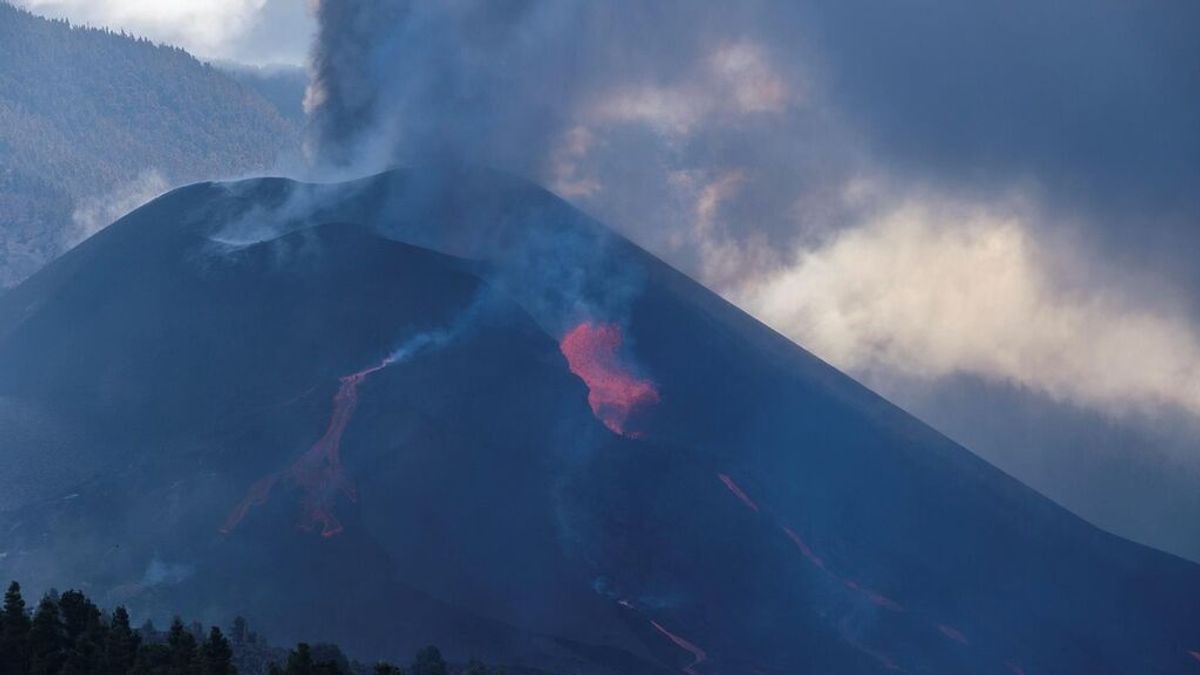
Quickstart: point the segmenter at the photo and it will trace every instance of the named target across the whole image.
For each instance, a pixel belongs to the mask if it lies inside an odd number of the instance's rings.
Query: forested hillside
[[[284,118],[260,93],[179,49],[120,34],[37,17],[0,1],[0,287],[14,284],[50,259],[140,201],[171,186],[208,178],[260,171],[272,165],[280,154],[297,148],[297,123]]]

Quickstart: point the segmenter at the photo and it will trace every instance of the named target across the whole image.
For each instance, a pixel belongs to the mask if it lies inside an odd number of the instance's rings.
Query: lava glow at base
[[[588,402],[594,414],[608,429],[617,434],[633,438],[639,437],[640,433],[627,427],[631,415],[640,409],[658,403],[660,399],[656,386],[650,380],[638,378],[621,362],[618,352],[623,342],[621,328],[615,324],[602,324],[586,321],[579,324],[565,335],[560,342],[560,349],[567,360],[570,371],[583,380],[589,389]]]

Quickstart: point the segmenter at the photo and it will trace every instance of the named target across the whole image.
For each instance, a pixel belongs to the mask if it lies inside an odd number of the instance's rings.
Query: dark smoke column
[[[588,25],[581,0],[462,0],[418,2],[407,0],[321,0],[316,6],[318,32],[310,58],[311,78],[306,104],[310,123],[306,149],[313,166],[374,171],[400,164],[482,164],[532,178],[541,170],[548,152],[571,122],[580,79],[577,57],[582,52],[580,30]],[[550,60],[546,54],[566,55]]]
[[[307,150],[314,164],[341,167],[349,165],[367,137],[377,130],[380,102],[380,81],[390,66],[382,53],[408,12],[408,3],[401,0],[317,0],[315,7],[318,31],[310,57],[311,77],[305,103],[310,122]]]

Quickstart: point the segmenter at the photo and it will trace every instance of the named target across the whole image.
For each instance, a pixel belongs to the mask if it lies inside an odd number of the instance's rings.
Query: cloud
[[[1160,405],[1200,414],[1200,332],[1184,311],[1155,308],[1153,303],[1098,288],[1076,289],[1059,273],[1065,260],[1049,252],[1047,243],[1038,240],[1035,219],[1020,208],[923,198],[903,201],[814,247],[797,249],[789,264],[748,281],[732,295],[757,315],[839,367],[857,372],[880,369],[931,380],[965,373],[1026,388],[1056,399],[1117,414],[1148,411]]]
[[[613,91],[601,93],[588,114],[596,125],[642,123],[667,136],[682,137],[690,135],[699,124],[714,123],[733,124],[739,117],[756,113],[781,113],[792,102],[793,92],[786,81],[775,73],[761,45],[747,41],[720,45],[699,59],[694,73],[690,73],[681,81],[663,85],[643,83],[616,87]]]
[[[267,4],[267,0],[183,0],[161,1],[127,0],[16,0],[16,4],[40,14],[69,19],[74,22],[123,30],[159,41],[180,46],[202,56],[216,56],[228,49],[230,45],[253,27],[259,14]]]

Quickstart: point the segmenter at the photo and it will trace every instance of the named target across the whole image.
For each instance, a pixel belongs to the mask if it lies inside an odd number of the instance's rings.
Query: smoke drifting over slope
[[[598,3],[541,1],[414,3],[393,0],[319,3],[320,31],[313,52],[313,76],[307,103],[312,120],[309,150],[317,165],[358,172],[399,164],[439,162],[488,164],[544,182],[731,297],[772,299],[750,303],[762,318],[801,340],[818,334],[814,349],[846,366],[898,367],[911,375],[910,354],[946,351],[964,356],[948,367],[917,368],[924,376],[965,373],[1025,384],[1081,405],[1117,412],[1162,403],[1200,412],[1190,385],[1181,381],[1115,397],[1110,372],[1132,372],[1138,364],[1078,347],[1093,336],[1127,328],[1120,306],[1082,293],[1064,302],[1057,250],[1072,245],[1073,236],[1064,234],[1062,203],[1087,201],[1085,196],[1007,177],[983,158],[975,168],[994,174],[996,187],[981,189],[937,178],[937,164],[910,179],[892,170],[895,160],[867,141],[875,129],[840,101],[847,88],[869,84],[828,67],[846,55],[827,45],[840,13],[771,3]],[[893,249],[897,242],[870,237],[873,226],[912,206],[926,214],[919,229],[933,235],[904,240],[913,260],[940,259],[968,274],[952,283],[920,284],[920,269],[898,269],[891,284],[921,286],[932,299],[911,321],[940,329],[912,337],[905,354],[884,349],[866,359],[841,357],[879,339],[875,332],[841,317],[858,314],[856,273],[886,251],[861,250],[841,269],[823,303],[799,306],[779,291],[825,256],[846,253],[833,243],[843,236]],[[979,344],[994,338],[951,324],[971,318],[936,310],[947,303],[989,306],[994,268],[974,266],[971,249],[936,246],[941,235],[978,229],[971,218],[942,217],[946,203],[961,204],[960,212],[1004,211],[1013,194],[1046,212],[1042,218],[1017,223],[1038,259],[1006,269],[1033,296],[1001,312],[1005,330],[1037,326],[1041,307],[1089,316],[1052,327],[1057,336],[1018,343]],[[1162,309],[1140,319],[1195,343],[1195,327],[1187,314]],[[1200,369],[1189,348],[1174,357],[1184,372]],[[1070,373],[1046,372],[1037,363],[1072,362]],[[827,324],[845,328],[838,336],[818,328]],[[1135,295],[1127,304],[1147,304]]]
[[[1069,1],[1050,9],[1031,1],[978,13],[914,3],[864,8],[855,3],[553,2],[539,1],[412,3],[395,0],[318,3],[319,34],[313,51],[308,150],[318,176],[356,175],[398,164],[475,163],[523,175],[552,189],[832,362],[876,383],[889,396],[926,417],[940,418],[915,389],[946,386],[964,377],[1033,394],[1048,409],[1120,420],[1143,437],[1110,452],[1157,445],[1173,462],[1197,469],[1192,440],[1183,431],[1164,442],[1154,420],[1164,414],[1200,419],[1194,374],[1200,371],[1200,337],[1195,310],[1200,278],[1186,253],[1200,243],[1187,225],[1200,217],[1200,171],[1195,164],[1200,137],[1188,121],[1200,113],[1200,89],[1192,85],[1197,46],[1178,30],[1195,10],[1183,4],[1150,9]],[[1002,466],[1016,434],[974,444]],[[1104,520],[1129,534],[1148,523],[1187,518],[1162,508],[1130,527]],[[1046,453],[1071,445],[1060,437]]]

